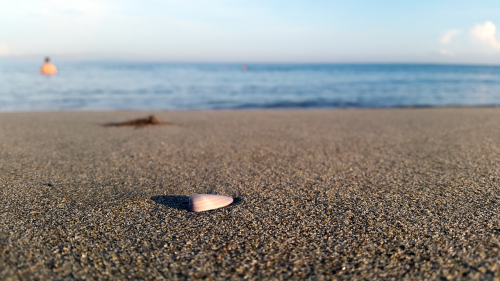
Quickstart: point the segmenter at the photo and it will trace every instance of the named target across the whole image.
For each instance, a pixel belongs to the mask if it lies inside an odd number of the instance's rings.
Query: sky
[[[247,0],[6,0],[0,0],[0,58],[36,58],[50,56],[54,59],[195,62],[237,62],[372,63],[443,63],[500,64],[500,0],[439,0],[400,1],[384,0],[329,0]]]

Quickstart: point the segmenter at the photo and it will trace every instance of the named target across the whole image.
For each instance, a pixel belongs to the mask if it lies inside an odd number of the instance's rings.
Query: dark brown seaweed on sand
[[[173,124],[173,123],[165,121],[158,120],[154,115],[151,115],[150,117],[144,118],[135,119],[130,121],[115,123],[109,123],[102,125],[105,126],[129,126],[142,127],[152,125],[166,125]]]

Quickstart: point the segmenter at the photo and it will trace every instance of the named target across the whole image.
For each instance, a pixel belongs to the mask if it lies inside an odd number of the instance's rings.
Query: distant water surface
[[[37,72],[42,62],[26,62],[0,61],[0,111],[79,110],[189,110],[212,109],[301,108],[358,108],[391,107],[452,106],[479,106],[500,105],[500,66],[421,65],[401,64],[248,64],[248,70],[243,72],[241,64],[191,64],[116,62],[54,62],[60,72],[52,77],[42,76]]]

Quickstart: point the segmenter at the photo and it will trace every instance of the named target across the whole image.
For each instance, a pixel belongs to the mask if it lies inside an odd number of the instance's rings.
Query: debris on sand
[[[158,120],[154,115],[152,115],[147,118],[142,118],[136,119],[129,121],[117,123],[108,123],[103,125],[106,126],[131,126],[142,127],[152,125],[166,125],[173,124],[173,123],[165,121]]]

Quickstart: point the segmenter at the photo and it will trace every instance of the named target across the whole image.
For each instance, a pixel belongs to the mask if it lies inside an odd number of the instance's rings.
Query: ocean
[[[16,61],[0,61],[0,111],[96,110],[208,110],[231,109],[299,109],[322,108],[379,108],[457,106],[500,106],[500,66],[409,64],[246,64],[247,70],[243,70],[243,64],[202,63],[100,62],[54,61],[59,74],[52,76],[42,76],[38,71],[43,61],[38,62]]]

